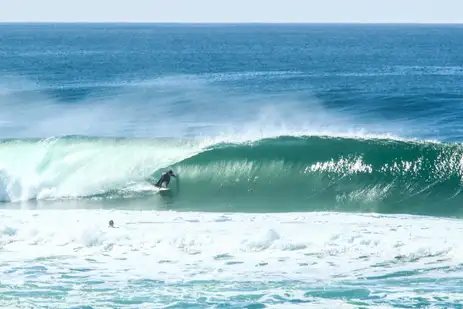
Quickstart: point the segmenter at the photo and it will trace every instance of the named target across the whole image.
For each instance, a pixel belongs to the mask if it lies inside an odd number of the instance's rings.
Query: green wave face
[[[146,186],[156,181],[162,171],[171,167],[180,177],[177,188],[174,179],[171,184],[174,193],[169,207],[180,210],[274,212],[303,211],[344,211],[459,216],[462,208],[463,147],[457,144],[402,141],[386,139],[366,139],[323,137],[281,137],[246,143],[203,143],[196,141],[164,140],[143,140],[67,137],[48,140],[13,140],[0,142],[0,200],[4,202],[15,202],[34,199],[50,199],[89,198],[108,199],[153,196],[153,191],[146,190]]]
[[[249,145],[224,145],[218,146],[176,164],[175,169],[181,176],[181,189],[180,199],[187,199],[199,208],[220,211],[230,210],[235,211],[358,211],[388,213],[406,213],[432,215],[457,215],[462,207],[461,182],[463,173],[462,146],[420,142],[407,142],[390,140],[327,138],[316,137],[302,138],[287,137],[283,138],[263,140]]]

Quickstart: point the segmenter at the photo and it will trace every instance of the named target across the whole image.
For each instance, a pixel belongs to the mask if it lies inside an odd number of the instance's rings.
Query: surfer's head
[[[114,221],[112,220],[109,221],[109,226],[112,227],[114,227]]]
[[[170,170],[169,169],[168,174],[173,175],[174,174],[172,170]]]

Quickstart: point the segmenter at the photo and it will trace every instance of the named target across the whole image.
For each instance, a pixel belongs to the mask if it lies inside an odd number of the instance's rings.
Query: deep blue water
[[[34,96],[38,93],[47,97],[57,109],[62,105],[96,105],[98,100],[114,100],[123,92],[129,91],[132,97],[123,102],[124,106],[147,111],[154,105],[169,105],[160,113],[138,120],[138,128],[149,122],[159,122],[160,118],[174,117],[191,122],[219,123],[233,115],[235,123],[249,118],[270,100],[273,106],[285,106],[289,101],[297,103],[299,109],[310,111],[314,102],[328,113],[344,112],[351,116],[350,125],[378,131],[400,131],[401,135],[449,140],[461,140],[461,118],[463,46],[463,27],[458,25],[236,25],[65,24],[1,24],[0,29],[1,58],[0,65],[4,88],[17,91],[6,95],[17,96],[25,109],[34,103]],[[140,134],[128,128],[113,131],[116,136],[128,136]],[[14,125],[8,130],[0,130],[4,137],[20,134]],[[76,127],[74,134],[85,134],[84,130]],[[28,122],[18,114],[11,116]],[[19,86],[20,81],[34,84]],[[289,124],[292,115],[284,115]],[[103,135],[94,129],[91,135]],[[143,132],[147,137],[156,132]],[[3,104],[9,100],[4,94]],[[56,127],[56,135],[63,133]],[[52,130],[41,135],[54,134]]]

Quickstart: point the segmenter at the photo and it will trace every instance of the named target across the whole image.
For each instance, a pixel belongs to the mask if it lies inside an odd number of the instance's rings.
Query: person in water
[[[177,178],[174,174],[172,170],[170,170],[166,173],[163,173],[161,176],[161,177],[157,183],[154,185],[157,187],[162,187],[162,184],[165,183],[166,183],[166,189],[168,185],[169,185],[171,177],[173,177]]]

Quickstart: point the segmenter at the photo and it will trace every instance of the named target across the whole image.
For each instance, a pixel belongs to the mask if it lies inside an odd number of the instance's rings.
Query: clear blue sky
[[[97,21],[150,22],[364,22],[400,22],[423,23],[463,23],[463,0],[0,0],[0,21],[4,22],[17,21],[60,21],[71,22],[80,21],[93,22]]]

